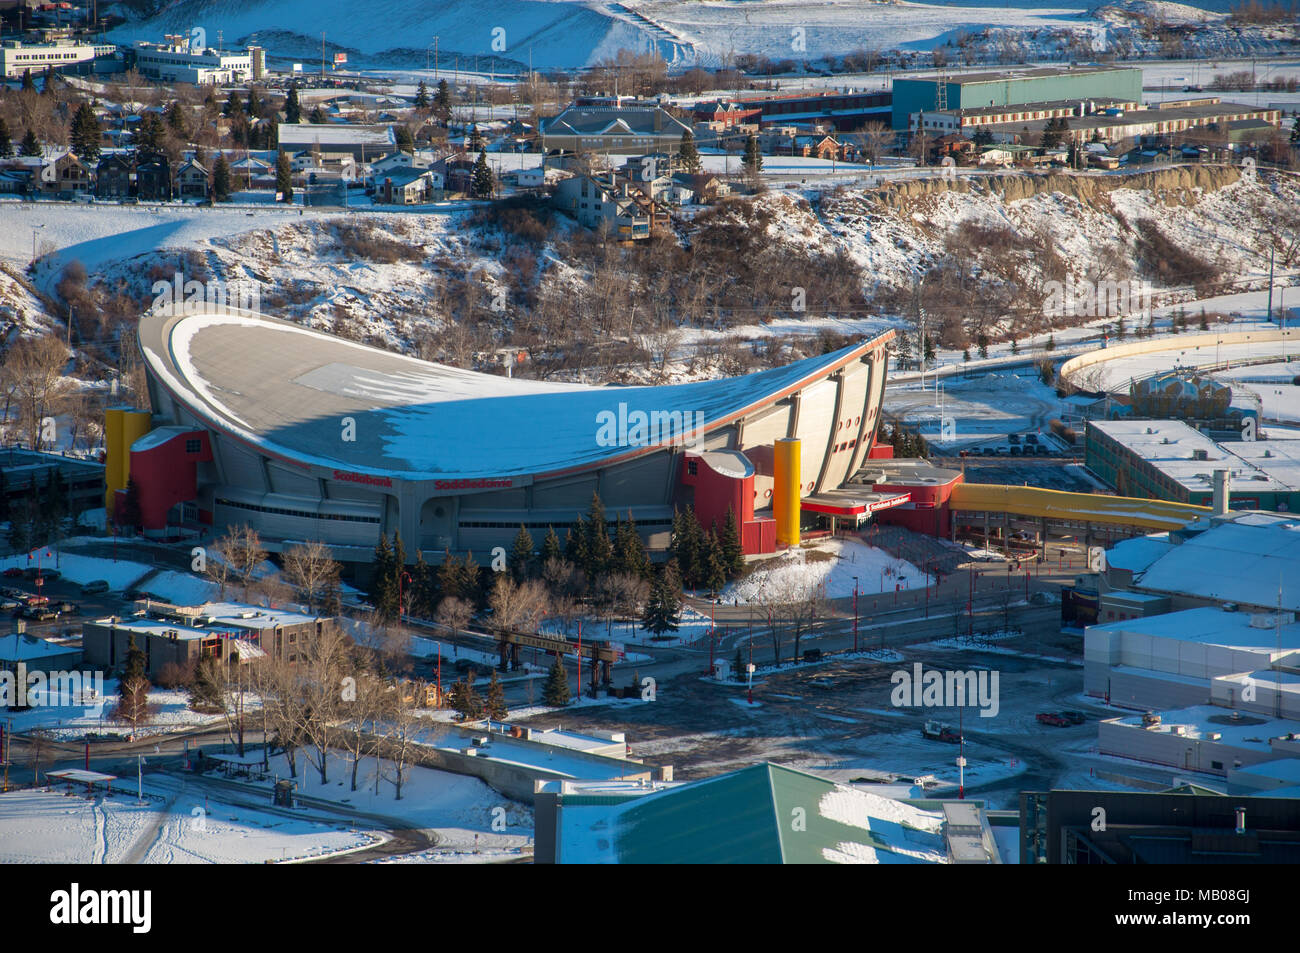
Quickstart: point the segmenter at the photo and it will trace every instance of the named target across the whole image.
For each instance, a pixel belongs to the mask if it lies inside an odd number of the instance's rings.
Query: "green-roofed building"
[[[684,784],[585,784],[581,782],[552,782],[541,784],[535,796],[536,841],[535,858],[539,863],[711,864],[716,863],[948,863],[943,812],[926,810],[782,766],[764,763],[712,778]]]

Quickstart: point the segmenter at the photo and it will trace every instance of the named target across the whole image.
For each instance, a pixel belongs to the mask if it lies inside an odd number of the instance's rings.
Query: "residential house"
[[[70,151],[65,151],[40,163],[35,171],[34,185],[41,193],[66,198],[89,192],[92,185],[92,171],[89,165]]]
[[[393,170],[381,177],[376,177],[374,201],[382,204],[419,205],[441,200],[443,192],[441,175],[429,169],[413,168],[400,169]]]
[[[94,194],[99,199],[123,199],[132,196],[135,190],[135,173],[132,158],[129,154],[119,153],[101,156],[96,168]]]
[[[191,157],[178,168],[176,176],[178,194],[183,199],[207,199],[210,191],[210,172],[196,160]]]
[[[477,158],[461,151],[443,158],[431,166],[431,171],[439,172],[443,176],[444,187],[448,194],[468,194],[472,192],[473,169]]]
[[[651,230],[651,217],[629,193],[628,186],[616,187],[612,181],[602,181],[588,175],[578,175],[561,181],[557,187],[553,202],[557,209],[573,217],[586,227],[596,229],[607,229],[610,235],[621,239],[632,240],[648,238]]]
[[[814,157],[829,161],[844,161],[844,152],[839,142],[833,137],[829,135],[800,136],[795,139],[796,154],[808,157]]]
[[[158,153],[143,156],[137,164],[136,172],[137,182],[137,193],[140,199],[151,201],[170,201],[173,197],[173,189],[170,162],[165,154]]]
[[[427,153],[410,153],[398,150],[387,154],[370,162],[370,170],[376,181],[396,170],[403,169],[430,169],[435,158]]]

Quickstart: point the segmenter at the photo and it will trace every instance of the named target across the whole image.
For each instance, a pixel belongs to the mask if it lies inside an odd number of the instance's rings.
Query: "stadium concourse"
[[[341,562],[368,562],[381,533],[399,532],[408,545],[439,559],[447,551],[488,559],[494,546],[509,547],[521,524],[535,535],[571,525],[598,493],[609,514],[632,515],[651,553],[667,549],[674,509],[691,504],[706,527],[736,511],[746,553],[774,552],[778,540],[772,501],[784,492],[798,501],[824,504],[803,518],[864,520],[884,497],[851,480],[872,453],[886,377],[888,332],[848,348],[737,378],[652,387],[601,387],[508,378],[429,363],[239,309],[152,310],[140,320],[139,339],[148,375],[152,412],[120,408],[109,412],[107,504],[120,517],[132,484],[143,530],[151,536],[176,536],[250,524],[273,552],[291,540],[320,539]],[[788,440],[798,440],[793,458],[773,449]]]

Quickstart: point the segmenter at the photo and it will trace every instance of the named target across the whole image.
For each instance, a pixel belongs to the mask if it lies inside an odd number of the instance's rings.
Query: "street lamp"
[[[38,230],[42,229],[46,226],[43,223],[31,226],[32,230],[32,257],[31,264],[34,268],[37,259],[36,250],[36,245]]]
[[[858,649],[858,598],[859,588],[858,584],[859,576],[852,577],[855,584],[853,596],[854,624],[853,632],[854,636],[854,652],[856,653]]]

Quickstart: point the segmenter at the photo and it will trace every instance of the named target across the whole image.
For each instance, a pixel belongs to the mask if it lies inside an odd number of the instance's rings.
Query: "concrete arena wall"
[[[1064,382],[1076,388],[1084,389],[1079,379],[1088,369],[1103,363],[1123,358],[1169,351],[1177,352],[1203,346],[1245,344],[1300,340],[1300,329],[1286,329],[1212,334],[1179,335],[1166,339],[1154,339],[1128,344],[1116,345],[1094,351],[1069,359],[1062,364],[1058,375]]]

